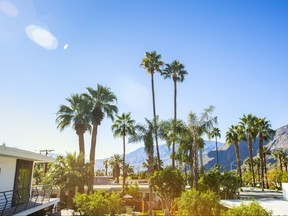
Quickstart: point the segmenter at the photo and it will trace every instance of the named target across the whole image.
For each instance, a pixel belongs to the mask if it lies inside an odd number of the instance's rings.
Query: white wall
[[[16,158],[14,158],[4,157],[0,156],[0,170],[1,168],[0,175],[0,192],[3,191],[13,190],[16,166]]]

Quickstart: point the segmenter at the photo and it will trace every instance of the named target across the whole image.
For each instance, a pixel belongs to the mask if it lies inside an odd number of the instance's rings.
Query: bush
[[[269,211],[262,207],[258,202],[254,201],[248,204],[242,203],[241,204],[240,206],[236,206],[230,209],[226,212],[225,211],[224,216],[256,216],[254,215],[261,216],[270,216],[272,215],[272,211]]]
[[[77,210],[86,216],[97,216],[101,215],[110,214],[112,215],[121,213],[122,207],[120,194],[119,194],[112,192],[113,193],[108,193],[104,191],[96,191],[96,192],[89,194],[91,195],[83,194],[78,194],[74,197],[73,202],[74,202],[77,209]]]
[[[195,215],[207,215],[212,216],[219,215],[220,213],[220,200],[218,196],[213,192],[209,190],[205,192],[195,191],[197,190],[193,189],[188,191],[183,192],[181,196],[177,201],[178,209],[178,214],[176,214],[180,216]]]
[[[282,177],[282,182],[283,182],[287,183],[288,181],[288,172],[286,171],[287,172],[283,172]]]
[[[198,183],[199,183],[199,187],[200,191],[204,191],[211,190],[220,196],[221,198],[226,199],[233,199],[238,192],[239,187],[240,189],[241,183],[241,179],[234,173],[225,171],[224,173],[220,173],[220,172],[217,167],[211,170],[210,170],[201,177]]]

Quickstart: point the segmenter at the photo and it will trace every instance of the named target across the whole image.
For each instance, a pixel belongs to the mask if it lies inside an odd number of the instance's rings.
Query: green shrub
[[[214,192],[224,199],[233,199],[238,192],[239,187],[240,189],[241,183],[241,179],[233,172],[229,172],[225,171],[224,173],[220,173],[220,172],[217,168],[217,167],[210,170],[201,176],[201,177],[198,183],[199,183],[199,190],[202,191],[212,190]]]
[[[230,209],[222,215],[225,216],[263,216],[270,216],[272,215],[272,211],[269,211],[262,207],[258,202],[254,201],[248,204],[242,203],[241,204],[240,206],[236,206]]]
[[[288,181],[288,172],[286,171],[287,172],[283,172],[282,177],[282,182],[283,182],[287,183]]]
[[[78,194],[74,197],[73,202],[74,202],[77,209],[77,210],[86,216],[97,216],[101,215],[110,214],[112,215],[121,213],[122,207],[120,194],[119,194],[112,192],[113,193],[108,193],[104,191],[96,191],[96,192],[89,194],[91,195],[83,194]]]
[[[177,201],[178,208],[178,212],[177,215],[179,216],[196,215],[204,215],[215,216],[220,214],[220,200],[218,196],[214,192],[210,191],[209,190],[204,192],[196,191],[195,189],[191,189],[191,190],[183,192],[181,196]]]

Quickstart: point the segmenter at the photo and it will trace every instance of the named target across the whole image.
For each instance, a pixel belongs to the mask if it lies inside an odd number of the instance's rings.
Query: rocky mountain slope
[[[224,167],[228,170],[237,168],[234,144],[229,146],[226,144],[218,142],[219,150],[219,161],[220,165]],[[272,151],[276,149],[283,149],[288,155],[288,125],[286,125],[278,129],[277,129],[275,134],[271,141],[263,143]],[[127,164],[128,163],[134,167],[135,172],[143,170],[142,163],[146,160],[147,156],[144,150],[144,146],[126,155]],[[216,160],[215,141],[205,141],[205,148],[203,154],[203,158],[204,166],[205,170],[212,168],[216,164]],[[163,160],[165,166],[171,165],[171,160],[170,158],[171,152],[166,145],[159,145],[160,153],[161,160]],[[248,149],[246,141],[241,141],[239,145],[240,157],[243,162],[248,156]],[[253,143],[253,156],[257,155],[259,143],[259,139],[256,139]],[[104,159],[96,160],[96,169],[104,169],[103,162]],[[274,157],[270,156],[270,160]],[[121,152],[118,153],[121,154]]]
[[[281,149],[285,151],[287,155],[288,153],[288,125],[286,125],[282,127],[278,129],[277,129],[275,134],[271,141],[268,141],[264,143],[268,148],[268,149],[272,151],[276,149]],[[233,144],[229,146],[226,144],[219,149],[219,161],[220,165],[225,167],[228,170],[237,168],[237,167],[234,144]],[[213,150],[204,155],[204,165],[205,169],[209,169],[215,165],[216,161],[216,154],[215,150]],[[246,142],[245,141],[241,141],[239,147],[241,161],[245,160],[248,156],[248,147]],[[252,143],[253,147],[253,156],[257,155],[259,143],[259,139],[258,138]],[[274,157],[272,156],[271,156],[267,159],[271,159]]]

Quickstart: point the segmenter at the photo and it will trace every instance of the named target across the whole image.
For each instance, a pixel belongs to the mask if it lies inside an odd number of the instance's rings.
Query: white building
[[[0,146],[0,216],[19,215],[23,216],[28,215],[45,208],[56,205],[59,201],[59,198],[50,199],[50,194],[51,192],[49,188],[45,188],[45,190],[40,186],[32,187],[33,171],[33,166],[35,162],[52,162],[56,159],[39,154],[15,148],[8,147],[4,146]]]

